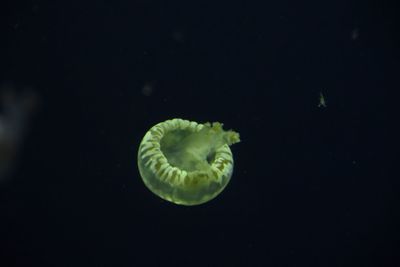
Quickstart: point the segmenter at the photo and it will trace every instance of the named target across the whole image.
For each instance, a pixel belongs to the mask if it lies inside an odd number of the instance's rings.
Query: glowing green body
[[[216,197],[227,185],[232,175],[233,167],[233,158],[229,145],[239,142],[239,135],[232,131],[223,131],[221,123],[201,124],[180,119],[173,119],[155,125],[145,135],[139,147],[138,158],[138,165],[141,176],[146,186],[159,197],[177,204],[186,205],[195,205],[204,203]]]

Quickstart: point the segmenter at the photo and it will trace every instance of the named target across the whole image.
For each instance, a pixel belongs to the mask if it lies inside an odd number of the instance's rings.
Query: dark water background
[[[10,1],[2,5],[0,82],[15,82],[16,87],[30,86],[41,95],[41,106],[34,119],[12,179],[0,188],[0,266],[177,266],[400,266],[398,223],[398,184],[388,169],[395,161],[388,157],[388,91],[395,89],[393,76],[399,72],[399,39],[395,30],[396,7],[383,1],[216,1],[210,3],[195,1],[178,2],[146,0],[134,1],[33,1]],[[235,169],[231,182],[221,195],[209,203],[194,207],[184,207],[165,202],[149,192],[140,179],[136,165],[137,148],[144,133],[156,123],[175,117],[199,121],[219,121],[241,133],[242,142],[232,147],[235,158]],[[327,108],[318,107],[320,91],[326,97]]]

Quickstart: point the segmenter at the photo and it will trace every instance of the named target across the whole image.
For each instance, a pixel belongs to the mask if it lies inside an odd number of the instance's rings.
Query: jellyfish
[[[0,105],[4,111],[0,115],[0,182],[5,181],[15,167],[17,155],[18,155],[29,125],[30,120],[38,104],[38,95],[33,91],[28,89],[18,94],[12,85],[5,84],[0,86]]]
[[[176,118],[159,123],[152,127],[145,135],[140,144],[138,152],[138,168],[144,184],[156,195],[167,201],[186,206],[197,205],[210,201],[223,191],[231,179],[234,164],[232,152],[229,146],[240,141],[239,134],[231,130],[227,131],[223,130],[223,124],[218,122],[200,124],[193,121]]]

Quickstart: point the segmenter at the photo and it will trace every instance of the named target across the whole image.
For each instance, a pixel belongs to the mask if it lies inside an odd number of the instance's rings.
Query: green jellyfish
[[[168,201],[182,205],[198,205],[209,201],[222,192],[230,180],[233,170],[233,156],[229,146],[240,141],[239,134],[231,130],[224,131],[220,122],[200,124],[196,122],[180,119],[173,119],[159,123],[151,128],[145,135],[139,146],[138,157],[138,167],[144,184],[156,195]]]

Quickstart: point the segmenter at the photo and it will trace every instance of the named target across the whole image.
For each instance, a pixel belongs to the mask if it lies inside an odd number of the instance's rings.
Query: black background
[[[43,1],[12,1],[2,4],[0,82],[13,82],[17,88],[31,87],[40,94],[41,101],[12,179],[0,187],[0,266],[141,266],[145,265],[266,266],[400,266],[398,225],[398,184],[388,171],[393,162],[388,156],[388,98],[399,70],[399,40],[395,30],[395,7],[381,1],[199,1]],[[235,170],[230,184],[216,199],[203,205],[191,207],[178,206],[159,199],[142,184],[136,165],[137,148],[145,132],[156,123],[175,117],[201,122],[219,121],[241,133],[242,142],[232,147],[235,158]],[[325,95],[327,108],[318,108],[319,92]],[[153,90],[148,95],[142,91],[149,84]]]

